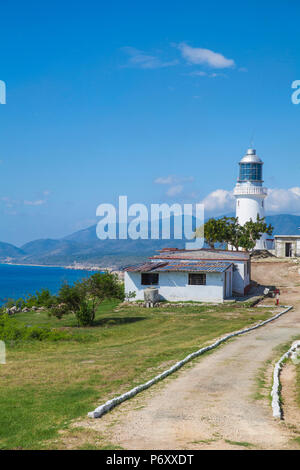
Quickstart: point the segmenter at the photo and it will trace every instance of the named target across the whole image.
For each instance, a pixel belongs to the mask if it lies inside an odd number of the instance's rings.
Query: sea
[[[72,269],[59,267],[30,266],[6,264],[0,264],[0,305],[4,303],[9,299],[15,299],[24,298],[27,296],[43,289],[48,289],[52,294],[56,294],[59,290],[60,286],[65,282],[72,284],[77,281],[84,279],[96,272],[82,269]]]

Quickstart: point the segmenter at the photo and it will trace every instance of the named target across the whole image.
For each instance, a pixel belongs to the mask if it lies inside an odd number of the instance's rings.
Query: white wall
[[[201,286],[188,285],[188,273],[184,272],[164,272],[159,274],[159,292],[162,300],[175,301],[193,301],[222,302],[224,297],[223,288],[224,283],[223,278],[224,273],[207,273],[207,285]],[[144,290],[148,286],[141,286],[141,273],[125,272],[125,292],[134,291],[136,292],[136,296],[134,300],[144,300]]]
[[[254,195],[246,196],[241,195],[237,198],[236,205],[236,217],[238,217],[240,225],[244,225],[248,221],[251,219],[254,223],[257,218],[257,214],[261,218],[265,217],[264,200],[260,197],[255,197]],[[260,240],[257,241],[255,249],[267,249],[266,237],[268,239],[268,234],[263,234]]]
[[[286,237],[284,238],[276,238],[275,243],[275,253],[277,257],[285,257],[286,255],[286,243],[291,243],[292,245],[292,257],[299,257],[300,255],[300,239],[299,239],[292,237],[290,238]]]
[[[244,295],[245,286],[246,287],[250,284],[250,280],[251,274],[247,269],[247,262],[242,261],[240,262],[236,262],[234,263],[235,267],[233,273],[233,283],[232,290],[242,295]]]
[[[236,204],[236,216],[238,217],[240,225],[243,225],[252,218],[253,222],[255,222],[257,218],[257,213],[260,217],[264,217],[265,215],[264,207],[262,206],[263,198],[257,197],[253,195],[249,196],[244,196],[240,195],[237,199]]]
[[[251,276],[251,264],[250,266],[250,270],[247,274],[246,264],[247,266],[247,261],[240,261],[234,262],[234,260],[226,260],[226,262],[233,262],[236,267],[233,272],[232,279],[232,288],[231,292],[234,291],[241,295],[244,295],[244,291],[246,287],[250,284]],[[158,259],[154,261],[161,262],[166,261],[163,259]],[[188,260],[191,264],[193,262],[197,263],[197,260]],[[213,260],[209,260],[211,261],[221,262],[223,260]],[[183,262],[187,260],[183,260],[177,259],[178,262],[182,261]]]
[[[233,278],[232,273],[232,269],[228,269],[224,274],[223,272],[224,286],[224,298],[233,296],[232,295],[232,284]],[[226,283],[225,281],[226,279]]]

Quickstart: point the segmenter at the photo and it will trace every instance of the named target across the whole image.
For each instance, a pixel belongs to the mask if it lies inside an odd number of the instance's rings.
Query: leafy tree
[[[258,216],[256,222],[253,222],[252,219],[244,224],[243,228],[244,230],[244,234],[241,247],[245,248],[248,251],[254,249],[257,239],[258,241],[263,234],[267,234],[270,236],[272,235],[274,228],[271,224],[266,224],[265,219]]]
[[[238,222],[238,218],[236,217],[224,217],[224,220],[226,224],[225,234],[224,239],[223,241],[231,245],[236,248],[237,251],[241,245],[242,240],[244,233],[243,226],[241,226]]]
[[[257,216],[257,220],[253,223],[252,219],[244,224],[243,226],[239,224],[237,217],[225,217],[218,219],[210,218],[204,225],[204,233],[205,239],[211,248],[214,248],[216,242],[224,243],[225,242],[233,246],[237,251],[240,248],[250,251],[255,247],[256,243],[261,237],[265,233],[269,235],[273,234],[273,228],[271,224],[266,224],[265,219]],[[197,237],[197,229],[195,235]]]
[[[79,325],[85,326],[88,325],[92,325],[95,319],[95,314],[98,307],[103,300],[112,298],[123,300],[124,298],[124,286],[120,283],[116,274],[106,272],[102,274],[98,272],[87,279],[76,283],[72,286],[65,284],[61,287],[56,299],[56,303],[52,309],[52,314],[58,318],[60,318],[64,315],[70,313],[74,313],[78,321]]]
[[[26,299],[24,305],[25,306],[29,308],[35,306],[40,307],[44,307],[48,308],[52,306],[55,301],[55,297],[51,295],[49,289],[43,289],[40,291],[36,291],[35,295],[29,295]]]
[[[125,299],[126,301],[130,301],[132,299],[136,297],[136,292],[134,291],[130,291],[126,293],[125,294]]]
[[[226,225],[225,218],[218,219],[210,218],[204,225],[204,237],[206,242],[207,242],[211,249],[215,249],[215,243],[219,242],[223,242],[225,237],[226,231]],[[195,233],[196,238],[197,236],[201,236],[200,233],[200,229],[197,229]],[[203,229],[202,232],[203,234]]]
[[[83,300],[80,305],[79,309],[76,311],[76,315],[79,325],[84,326],[88,326],[92,324],[94,320],[95,316],[95,309],[93,304],[92,304],[87,300]]]

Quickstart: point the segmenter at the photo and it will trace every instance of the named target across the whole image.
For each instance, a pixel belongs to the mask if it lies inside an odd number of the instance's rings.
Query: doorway
[[[292,257],[292,243],[286,243],[285,246],[285,256],[288,257]]]

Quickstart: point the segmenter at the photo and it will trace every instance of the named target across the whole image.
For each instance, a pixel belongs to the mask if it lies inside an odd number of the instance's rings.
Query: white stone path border
[[[170,375],[181,368],[187,363],[206,352],[215,348],[229,339],[246,333],[261,327],[275,320],[292,309],[294,306],[281,306],[285,309],[269,319],[251,327],[231,333],[220,339],[211,345],[202,348],[197,351],[190,354],[181,361],[178,362],[170,368],[156,376],[147,382],[136,387],[125,393],[110,400],[98,407],[93,411],[88,413],[88,417],[93,418],[98,418],[123,402],[133,397],[139,393],[149,388],[156,383]]]
[[[280,419],[282,419],[283,415],[280,400],[280,374],[285,361],[286,360],[295,353],[300,346],[300,341],[295,341],[291,347],[279,360],[275,365],[273,375],[273,385],[271,393],[272,401],[273,417]]]

